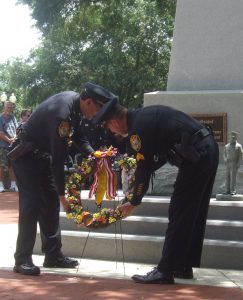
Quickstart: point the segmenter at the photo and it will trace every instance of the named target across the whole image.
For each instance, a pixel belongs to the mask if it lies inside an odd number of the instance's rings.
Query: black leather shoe
[[[136,283],[143,283],[148,284],[152,283],[169,284],[174,284],[174,277],[173,272],[161,272],[156,269],[158,268],[154,268],[153,270],[149,272],[145,275],[133,275],[132,278]]]
[[[188,279],[192,279],[194,278],[193,273],[193,269],[191,268],[186,268],[182,271],[176,271],[174,272],[174,276],[175,278]]]
[[[64,256],[65,255],[58,256],[58,257],[54,259],[52,257],[51,259],[46,257],[44,261],[43,266],[47,268],[74,268],[79,265],[78,261]]]
[[[40,268],[36,266],[32,263],[23,263],[25,264],[22,264],[18,265],[16,263],[14,267],[13,270],[15,273],[19,273],[25,275],[39,275],[40,273]]]

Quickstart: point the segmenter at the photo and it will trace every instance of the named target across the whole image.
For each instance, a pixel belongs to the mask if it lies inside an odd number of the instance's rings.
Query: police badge
[[[130,142],[132,149],[136,151],[137,153],[141,148],[141,140],[139,136],[137,135],[132,135],[130,138]]]
[[[61,123],[59,125],[58,129],[58,133],[61,138],[68,137],[70,136],[71,132],[71,127],[69,122],[67,121],[61,121]]]

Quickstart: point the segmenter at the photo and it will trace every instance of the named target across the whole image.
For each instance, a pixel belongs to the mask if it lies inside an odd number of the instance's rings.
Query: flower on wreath
[[[108,225],[114,223],[123,217],[121,212],[120,212],[118,208],[114,209],[103,208],[102,210],[93,214],[93,220],[92,227],[96,228],[97,227],[101,227],[101,223],[103,226]]]
[[[94,160],[94,159],[90,157],[88,158],[83,160],[81,164],[82,165],[77,166],[74,173],[69,174],[69,175],[66,181],[65,188],[67,192],[68,196],[70,193],[70,195],[79,193],[79,191],[81,191],[84,185],[85,181],[89,175],[91,175],[93,170]]]
[[[126,154],[124,154],[118,161],[118,165],[122,168],[123,168],[127,171],[131,170],[132,169],[136,169],[136,159],[132,156],[130,157]]]
[[[65,183],[66,198],[68,202],[69,207],[67,213],[67,218],[72,219],[74,219],[75,224],[81,224],[84,220],[89,214],[89,212],[88,212],[83,209],[80,194],[85,182],[86,178],[90,175],[92,174],[94,159],[90,157],[86,159],[83,159],[81,164],[80,165],[76,167],[75,172],[72,173],[67,176],[66,185]]]
[[[123,182],[123,191],[126,197],[126,199],[130,201],[132,199],[134,186],[135,180],[135,172],[137,164],[136,163],[136,159],[132,156],[130,157],[126,154],[125,154],[118,160],[118,164],[122,169],[122,180],[126,182]]]

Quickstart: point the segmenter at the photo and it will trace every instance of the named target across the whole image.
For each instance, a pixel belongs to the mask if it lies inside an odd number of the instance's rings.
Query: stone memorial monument
[[[243,49],[243,20],[242,16],[243,6],[243,0],[178,0],[177,3],[173,39],[167,87],[167,91],[158,91],[144,94],[144,106],[159,104],[169,105],[197,117],[201,121],[210,125],[213,129],[215,137],[219,144],[221,158],[212,195],[224,192],[224,186],[226,171],[223,156],[224,147],[227,143],[228,133],[236,129],[240,132],[239,139],[243,137],[243,61],[242,57]],[[169,166],[155,172],[154,189],[150,193],[169,195],[173,189],[172,185],[177,171]],[[238,172],[239,193],[243,193],[243,172],[240,168]]]

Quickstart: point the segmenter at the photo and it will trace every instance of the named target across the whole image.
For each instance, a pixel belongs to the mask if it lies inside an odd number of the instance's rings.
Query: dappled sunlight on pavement
[[[18,219],[18,193],[14,192],[3,192],[5,193],[0,193],[0,224],[6,224],[13,223],[17,223]]]
[[[43,274],[39,276],[24,276],[7,271],[0,271],[0,298],[8,300],[13,299],[17,300],[22,299],[28,300],[29,299],[43,300],[49,299],[76,300],[104,300],[129,300],[136,299],[157,300],[161,299],[166,300],[182,300],[213,299],[215,300],[220,299],[230,300],[228,299],[243,300],[243,291],[235,288],[223,288],[207,286],[185,285],[180,284],[170,285],[164,285],[154,284],[150,285],[136,284],[129,280],[124,280],[97,278],[86,278],[55,275],[47,274]]]

